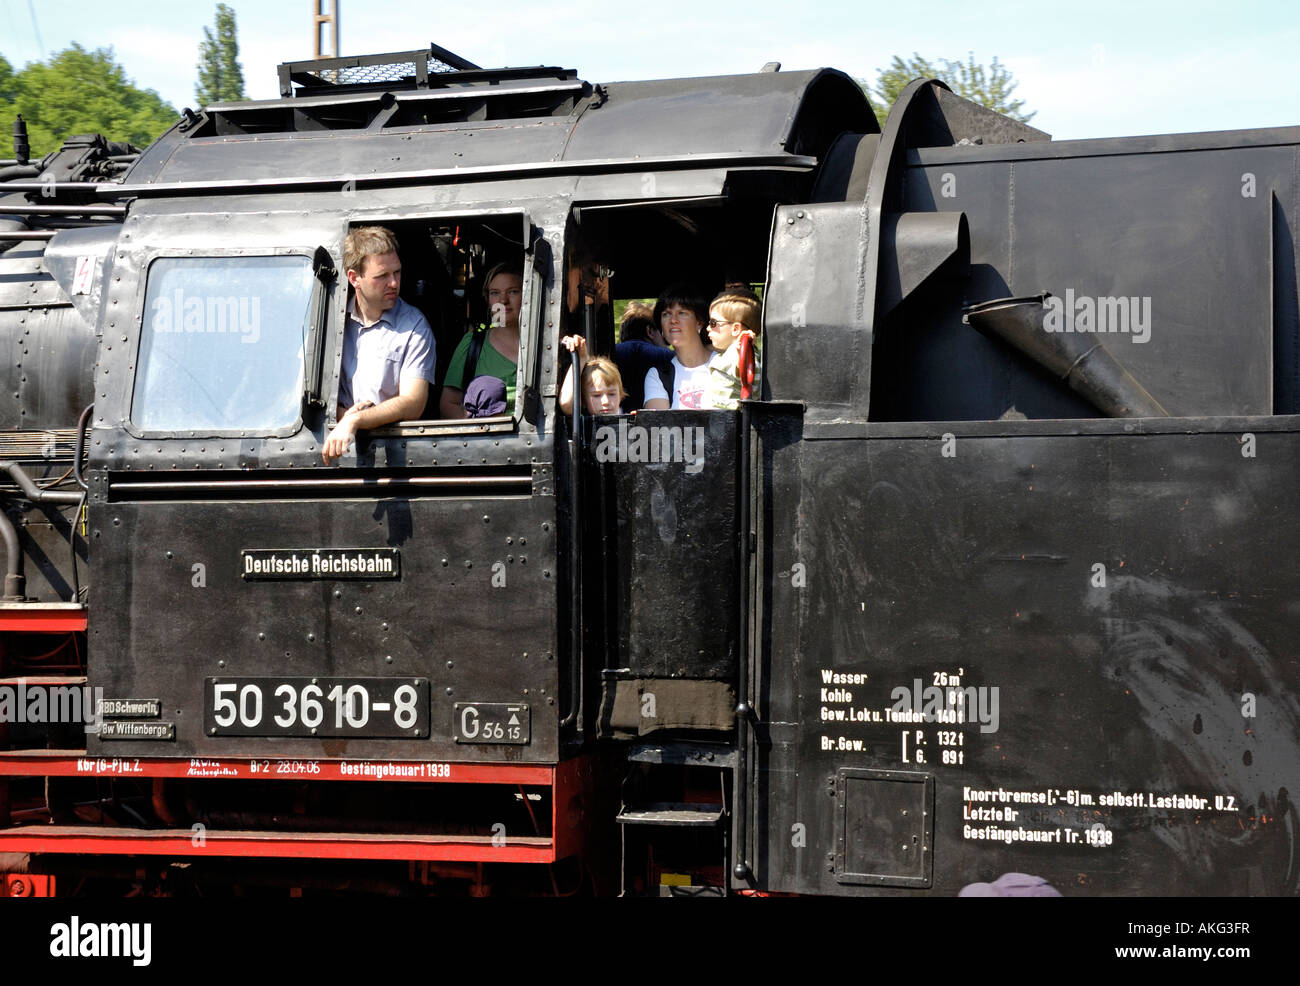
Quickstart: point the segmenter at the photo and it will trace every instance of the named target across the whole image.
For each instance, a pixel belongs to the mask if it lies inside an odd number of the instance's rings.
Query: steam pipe
[[[10,602],[22,602],[25,598],[25,576],[23,572],[23,556],[17,532],[7,515],[0,509],[0,537],[4,542],[7,557],[3,600]],[[84,501],[85,492],[66,492],[40,489],[16,461],[0,461],[0,471],[7,473],[18,485],[24,497],[30,501],[65,505],[76,505],[80,508]],[[78,601],[79,589],[76,585],[75,530],[76,521],[74,517],[70,540],[73,552],[74,590],[74,601]],[[80,463],[81,439],[84,433],[81,425],[88,417],[93,405],[84,410],[79,421],[77,458],[75,463]],[[74,475],[78,472],[74,462]]]
[[[21,602],[25,597],[25,577],[23,573],[23,557],[17,531],[6,513],[0,508],[0,538],[4,543],[7,560],[3,599],[7,602]]]
[[[40,489],[16,461],[0,461],[0,472],[6,472],[18,484],[25,498],[32,502],[41,502],[66,505],[80,504],[82,495],[80,492],[65,492]]]
[[[74,450],[73,475],[75,481],[82,491],[81,499],[73,518],[69,534],[69,543],[73,590],[72,602],[81,603],[81,588],[79,578],[76,544],[77,530],[77,523],[85,514],[89,493],[89,487],[82,470],[82,459],[84,452],[86,432],[94,407],[93,403],[83,409],[78,419],[76,439]]]
[[[76,483],[84,491],[88,491],[88,484],[84,477],[82,469],[82,461],[84,453],[86,430],[94,407],[93,403],[84,408],[78,419],[73,465],[73,476]]]
[[[121,205],[82,205],[78,206],[58,205],[19,205],[17,206],[0,206],[0,211],[7,215],[60,216],[78,216],[82,215],[115,216],[121,217],[126,215],[126,207]]]
[[[81,493],[81,498],[70,525],[68,542],[69,546],[72,580],[72,597],[70,601],[74,603],[81,603],[81,588],[79,578],[76,543],[78,522],[84,515],[88,500],[88,489]]]

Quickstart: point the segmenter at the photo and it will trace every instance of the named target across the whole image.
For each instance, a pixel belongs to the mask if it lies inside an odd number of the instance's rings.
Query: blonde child
[[[708,406],[715,409],[735,410],[739,405],[742,385],[739,363],[740,355],[738,341],[745,334],[756,344],[760,325],[761,304],[757,296],[743,288],[726,290],[715,297],[709,307],[708,334],[715,353],[709,365]],[[758,353],[755,347],[754,355],[757,362]]]
[[[584,412],[591,415],[615,415],[620,413],[620,403],[626,396],[620,372],[612,360],[602,356],[586,358],[586,340],[581,336],[568,336],[560,341],[569,352],[578,352]],[[573,412],[573,389],[572,372],[567,372],[560,393],[560,409],[566,416]]]

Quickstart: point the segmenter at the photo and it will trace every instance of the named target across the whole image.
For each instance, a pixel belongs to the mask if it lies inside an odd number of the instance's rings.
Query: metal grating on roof
[[[317,73],[319,77],[336,85],[361,85],[371,83],[409,81],[417,76],[418,68],[416,62],[409,60],[370,65],[359,65],[321,71]],[[460,71],[457,67],[432,57],[423,62],[426,71],[431,74],[441,74]]]
[[[406,80],[415,77],[416,67],[414,62],[406,61],[375,65],[358,66],[336,69],[328,69],[317,73],[320,78],[335,85],[351,85],[390,81],[394,82]]]
[[[431,44],[429,49],[398,52],[381,55],[341,57],[281,64],[279,68],[281,95],[287,97],[293,95],[293,83],[303,90],[315,90],[324,87],[361,89],[395,83],[415,84],[419,88],[427,88],[429,76],[476,70],[480,67],[455,54]]]

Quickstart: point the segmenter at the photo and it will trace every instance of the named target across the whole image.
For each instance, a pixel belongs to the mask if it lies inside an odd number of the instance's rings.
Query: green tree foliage
[[[995,56],[988,68],[976,62],[972,51],[965,62],[943,59],[934,64],[915,53],[906,61],[895,55],[889,69],[879,70],[875,87],[859,79],[859,83],[871,98],[878,120],[883,124],[889,109],[909,83],[918,78],[937,78],[947,83],[954,93],[1018,121],[1028,123],[1037,113],[1022,113],[1023,101],[1011,97],[1018,84],[1011,73]]]
[[[0,104],[12,103],[16,97],[17,93],[15,82],[15,76],[11,64],[0,54]]]
[[[127,141],[143,148],[176,122],[179,113],[153,90],[141,90],[131,83],[110,48],[88,51],[75,43],[69,49],[53,54],[46,63],[32,62],[15,74],[7,61],[0,59],[0,156],[9,157],[13,120],[20,112],[28,126],[31,156],[34,161],[60,147],[67,136],[98,133],[113,141]]]
[[[239,51],[236,33],[236,19],[234,9],[220,2],[216,7],[215,29],[203,28],[204,38],[199,47],[198,78],[196,97],[201,107],[217,102],[245,99],[243,74],[238,60]]]

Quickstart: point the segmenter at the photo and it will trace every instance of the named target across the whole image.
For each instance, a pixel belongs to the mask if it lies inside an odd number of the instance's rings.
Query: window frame
[[[521,207],[403,213],[398,216],[389,212],[361,217],[353,216],[343,225],[342,237],[355,228],[373,225],[391,227],[422,223],[474,222],[503,217],[518,217],[523,241],[521,264],[525,273],[520,311],[520,347],[517,360],[515,406],[505,414],[481,418],[455,419],[433,418],[402,420],[363,432],[372,440],[402,439],[445,434],[518,433],[524,421],[523,395],[527,383],[535,379],[538,351],[541,347],[541,320],[545,307],[545,274],[536,267],[537,244],[542,238],[535,230],[529,210]],[[326,403],[324,429],[326,434],[338,424],[337,398],[341,377],[341,361],[350,293],[340,247],[338,297],[333,306],[334,330],[329,337],[333,347],[329,373],[323,379],[323,392],[333,396]],[[431,392],[440,385],[436,380],[429,383]]]
[[[275,429],[217,429],[213,428],[152,430],[141,428],[135,420],[135,399],[142,384],[142,352],[145,341],[148,291],[154,264],[162,260],[212,260],[281,257],[301,257],[306,263],[309,274],[317,246],[296,246],[253,248],[223,247],[196,249],[166,249],[150,254],[141,267],[143,274],[138,284],[135,324],[137,335],[131,367],[132,373],[123,425],[127,433],[138,439],[224,438],[245,439],[281,439],[293,436],[301,432],[305,425],[303,395],[299,393],[294,423]],[[304,388],[308,373],[306,362],[309,348],[304,338],[300,367]],[[309,294],[303,316],[305,321],[310,311],[311,302]]]

